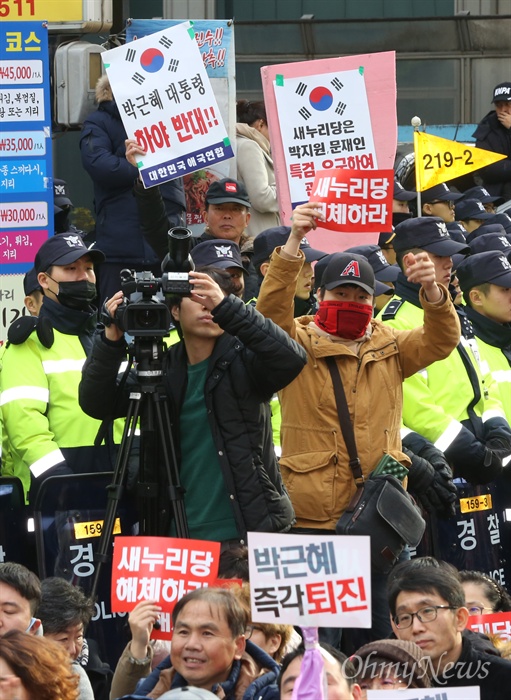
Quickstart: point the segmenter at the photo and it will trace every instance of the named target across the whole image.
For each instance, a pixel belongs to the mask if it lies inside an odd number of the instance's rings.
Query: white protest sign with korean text
[[[477,686],[467,686],[465,687],[442,688],[408,689],[400,689],[394,694],[392,694],[392,698],[402,700],[480,700],[480,688]],[[391,696],[389,690],[367,690],[367,700],[389,700]]]
[[[292,206],[308,201],[315,171],[339,168],[372,169],[378,167],[363,69],[288,79],[276,75],[274,89],[279,117],[280,133],[284,152]]]
[[[250,532],[248,536],[252,621],[257,622],[293,624],[310,627],[371,627],[371,615],[370,537],[322,536],[258,533]]]
[[[184,22],[101,54],[128,137],[135,138],[146,152],[138,164],[145,188],[151,187],[230,158],[234,155],[195,37],[192,22]]]

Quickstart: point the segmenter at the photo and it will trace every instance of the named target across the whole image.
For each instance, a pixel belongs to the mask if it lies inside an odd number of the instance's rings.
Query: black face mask
[[[402,212],[394,212],[392,215],[392,224],[394,227],[406,220],[413,218],[413,214],[412,213]]]
[[[59,290],[57,297],[60,303],[68,308],[78,310],[88,310],[90,305],[95,298],[97,293],[95,284],[85,280],[78,281],[58,282]],[[54,281],[53,278],[49,277]]]

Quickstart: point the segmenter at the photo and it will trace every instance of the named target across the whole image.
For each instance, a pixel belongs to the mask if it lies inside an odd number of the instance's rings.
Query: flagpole
[[[415,167],[416,184],[417,196],[417,216],[421,217],[422,213],[421,192],[421,187],[420,170],[418,162],[418,154],[419,150],[418,145],[418,140],[419,128],[422,124],[420,117],[414,116],[411,120],[411,124],[414,128],[414,145]]]

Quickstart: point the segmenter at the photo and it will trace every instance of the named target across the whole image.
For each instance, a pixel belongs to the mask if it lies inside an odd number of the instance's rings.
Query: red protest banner
[[[365,170],[336,169],[317,171],[311,192],[310,201],[321,203],[325,221],[320,223],[322,228],[347,233],[378,232],[392,229],[392,207],[394,175],[392,170]]]
[[[112,576],[111,596],[112,612],[130,612],[141,600],[156,600],[164,612],[171,613],[177,601],[190,591],[202,587],[211,586],[217,580],[220,551],[220,543],[208,541],[157,537],[115,537]]]
[[[508,612],[483,615],[473,615],[469,617],[467,627],[468,629],[488,635],[497,635],[502,642],[506,642],[511,641],[511,613]]]

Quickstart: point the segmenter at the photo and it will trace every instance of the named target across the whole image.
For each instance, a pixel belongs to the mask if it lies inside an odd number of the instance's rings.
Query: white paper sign
[[[230,158],[234,155],[195,37],[192,22],[184,22],[101,54],[124,126],[129,137],[135,138],[147,153],[138,164],[145,188],[151,187]]]
[[[294,624],[311,627],[371,627],[370,537],[326,536],[262,533],[248,533],[250,581],[252,620],[258,622]]]
[[[338,72],[278,80],[273,83],[279,118],[280,132],[283,146],[292,205],[308,201],[309,194],[306,184],[312,185],[311,172],[338,168],[363,169],[374,169],[378,167],[366,89],[363,73],[357,69]]]
[[[415,689],[399,690],[393,697],[402,700],[480,700],[480,688],[477,686],[465,686],[467,687],[443,688]],[[367,700],[390,700],[389,690],[367,690]]]

